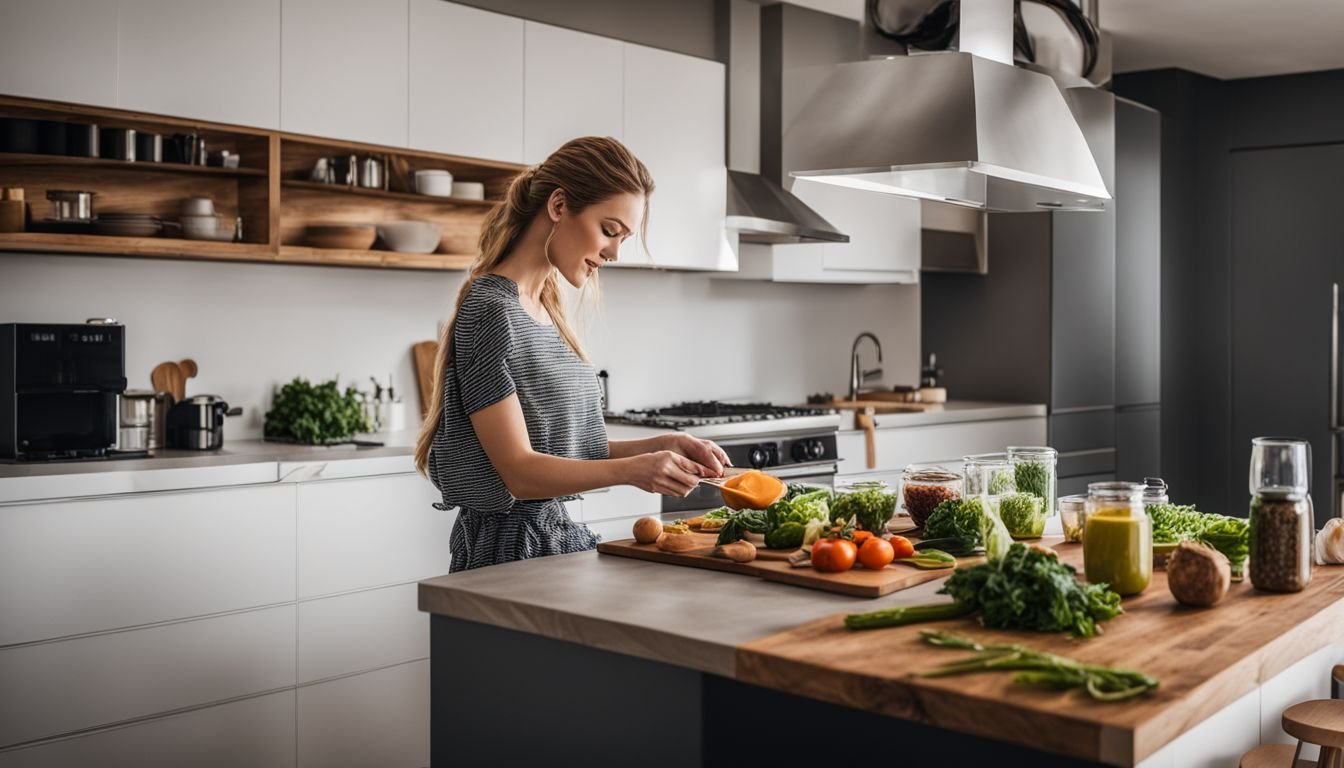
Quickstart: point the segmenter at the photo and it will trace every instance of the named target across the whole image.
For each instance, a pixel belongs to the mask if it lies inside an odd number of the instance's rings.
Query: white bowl
[[[415,186],[418,193],[431,196],[448,197],[452,195],[454,183],[452,175],[446,171],[416,171],[415,176]]]
[[[209,239],[219,231],[220,219],[215,215],[182,215],[178,218],[184,236],[196,239]]]
[[[396,252],[425,254],[431,253],[437,248],[441,235],[439,227],[432,223],[420,221],[393,221],[376,224],[378,236],[385,246]]]
[[[215,211],[212,199],[207,197],[192,197],[181,200],[179,208],[180,214],[184,216],[213,216]]]
[[[452,196],[466,199],[481,200],[485,199],[485,192],[483,183],[479,182],[454,182],[452,185]]]

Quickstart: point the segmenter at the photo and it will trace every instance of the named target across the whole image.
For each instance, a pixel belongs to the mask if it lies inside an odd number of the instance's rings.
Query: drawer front
[[[298,605],[298,679],[301,684],[429,657],[429,616],[418,611],[416,583],[305,601]]]
[[[292,768],[295,763],[295,692],[290,690],[149,720],[134,725],[6,752],[0,752],[0,768],[64,768],[68,766],[98,766],[102,768],[229,768]]]
[[[438,491],[422,475],[409,474],[298,484],[298,595],[303,598],[368,588],[403,584],[449,572],[449,536],[457,512],[434,509],[431,504],[442,499]]]
[[[1060,453],[1058,459],[1058,469],[1057,473],[1059,477],[1074,477],[1083,475],[1104,474],[1116,474],[1116,449],[1098,449],[1094,450]]]
[[[167,625],[0,650],[0,747],[294,685],[295,679],[295,608],[291,605]]]
[[[295,493],[293,488],[270,485],[180,493],[150,494],[0,507],[0,633],[0,646],[178,619],[292,601],[295,595]]]
[[[613,487],[583,494],[582,501],[582,516],[584,522],[608,520],[627,517],[658,516],[661,510],[661,497],[657,494],[650,493],[631,486],[613,486]]]
[[[1103,409],[1054,414],[1050,415],[1050,444],[1062,453],[1116,447],[1116,430],[1115,411],[1112,407]]]
[[[298,764],[301,768],[363,768],[370,765],[388,768],[418,768],[429,764],[430,661],[425,660],[299,688],[297,692]]]
[[[1003,451],[1007,445],[1042,445],[1046,437],[1046,421],[1044,417],[971,422],[924,426],[880,428],[880,416],[876,433],[876,467],[867,467],[864,434],[860,432],[843,432],[838,438],[838,449],[841,460],[839,470],[842,475],[898,471],[913,463],[932,463],[957,464],[964,455]]]
[[[276,482],[278,466],[273,462],[253,462],[233,465],[91,472],[6,478],[0,485],[0,504],[53,499],[64,499],[125,494],[208,489]]]

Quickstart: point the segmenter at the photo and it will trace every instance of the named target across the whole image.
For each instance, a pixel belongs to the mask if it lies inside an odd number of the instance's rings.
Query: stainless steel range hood
[[[727,226],[738,231],[740,241],[767,244],[822,242],[849,242],[849,236],[839,232],[821,216],[791,193],[757,173],[728,170]]]
[[[832,184],[958,204],[991,211],[1100,210],[1111,197],[1081,131],[1059,86],[1047,75],[1015,67],[1011,62],[1011,0],[981,0],[961,3],[961,51],[902,56],[832,65],[801,79],[807,90],[794,94],[797,109],[784,127],[784,167],[794,176]],[[968,20],[967,13],[1000,12],[1006,2],[1007,16]]]

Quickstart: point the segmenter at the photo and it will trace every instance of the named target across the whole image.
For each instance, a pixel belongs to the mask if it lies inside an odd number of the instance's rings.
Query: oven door
[[[710,510],[723,506],[723,500],[719,490],[716,486],[701,483],[687,496],[682,498],[667,496],[662,497],[661,511],[665,519],[693,516],[687,513],[696,513]],[[768,467],[762,470],[788,483],[798,483],[829,488],[833,488],[837,467],[835,461],[820,461]]]

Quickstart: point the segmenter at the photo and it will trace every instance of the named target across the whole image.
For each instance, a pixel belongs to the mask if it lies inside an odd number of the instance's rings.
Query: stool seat
[[[1295,746],[1288,744],[1268,744],[1255,747],[1242,756],[1239,763],[1239,768],[1289,768],[1295,751]],[[1315,768],[1316,763],[1308,760],[1298,760],[1295,768]]]
[[[1285,710],[1282,717],[1282,728],[1288,734],[1304,742],[1315,744],[1325,747],[1344,748],[1344,700],[1324,699],[1302,702],[1294,705]]]

